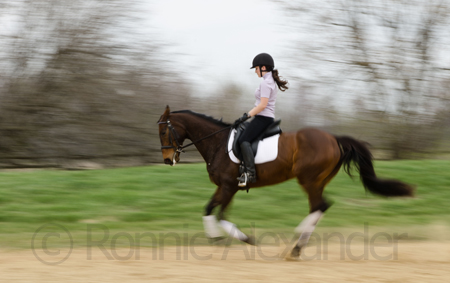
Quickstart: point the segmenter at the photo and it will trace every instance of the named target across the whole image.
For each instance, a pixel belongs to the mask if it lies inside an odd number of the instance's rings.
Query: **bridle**
[[[179,153],[184,152],[183,149],[190,145],[184,146],[183,146],[179,143],[178,138],[179,136],[169,120],[165,121],[158,122],[158,124],[167,124],[167,126],[170,132],[169,137],[169,141],[171,145],[165,146],[161,146],[161,149],[175,149],[176,152],[174,153]],[[176,145],[175,147],[173,144],[173,140],[174,138]]]
[[[178,139],[179,135],[177,133],[175,129],[172,125],[169,119],[166,120],[168,121],[161,121],[157,123],[160,124],[167,124],[167,126],[170,132],[169,137],[169,141],[171,145],[165,146],[161,146],[161,149],[175,149],[174,156],[174,158],[177,153],[179,154],[183,152],[184,153],[183,149],[193,145],[216,134],[226,130],[232,127],[233,125],[228,126],[222,129],[204,137],[184,146],[178,141]],[[175,140],[176,146],[173,145],[173,140]]]

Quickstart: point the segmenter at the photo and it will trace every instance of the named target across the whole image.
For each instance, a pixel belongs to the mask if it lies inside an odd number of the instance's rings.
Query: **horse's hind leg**
[[[306,246],[312,233],[313,233],[317,224],[322,217],[324,213],[330,206],[322,196],[324,185],[320,184],[302,184],[308,194],[309,201],[310,207],[310,213],[299,225],[295,230],[296,234],[300,234],[299,239],[296,245],[293,249],[291,253],[291,257],[296,258],[300,256],[301,249]]]

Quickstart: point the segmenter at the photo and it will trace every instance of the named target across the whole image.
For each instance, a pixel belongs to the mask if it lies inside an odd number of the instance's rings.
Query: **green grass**
[[[204,208],[215,189],[215,185],[210,182],[204,164],[180,164],[174,167],[156,166],[86,171],[71,171],[41,170],[28,172],[14,171],[0,172],[0,247],[26,247],[36,229],[47,223],[59,223],[68,229],[75,238],[85,239],[87,227],[96,228],[100,237],[103,232],[98,225],[105,225],[110,231],[141,232],[156,232],[187,231],[191,233],[202,231],[202,216]],[[416,198],[406,199],[385,199],[366,193],[358,177],[352,179],[341,171],[325,190],[325,196],[334,203],[320,223],[320,227],[360,227],[366,223],[372,227],[411,227],[437,223],[450,224],[450,162],[442,160],[421,160],[417,161],[377,161],[375,165],[378,177],[399,179],[417,186]],[[261,229],[277,229],[281,231],[291,231],[308,212],[308,200],[294,179],[282,184],[237,193],[228,213],[229,220],[246,229],[251,226]]]

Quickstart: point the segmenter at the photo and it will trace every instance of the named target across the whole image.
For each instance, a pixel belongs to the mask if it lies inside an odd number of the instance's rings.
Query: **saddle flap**
[[[255,157],[256,155],[259,142],[260,141],[264,139],[281,133],[282,131],[280,126],[281,120],[277,120],[270,124],[252,143],[252,149]],[[232,144],[232,150],[235,156],[241,160],[242,160],[242,158],[240,146],[238,142],[239,138],[245,130],[246,128],[250,123],[251,122],[244,122],[239,125],[235,134],[233,143]],[[231,135],[231,130],[230,133]]]
[[[276,120],[270,125],[269,126],[256,140],[262,140],[265,138],[281,133],[282,131],[280,126],[281,120]]]

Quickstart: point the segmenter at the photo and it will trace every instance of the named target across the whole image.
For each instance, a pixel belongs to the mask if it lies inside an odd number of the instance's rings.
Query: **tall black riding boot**
[[[253,150],[252,152],[251,144],[248,142],[242,142],[240,146],[244,161],[246,172],[244,173],[239,177],[237,179],[239,182],[238,186],[243,187],[247,186],[247,183],[252,183],[256,182],[256,172],[255,168]]]

